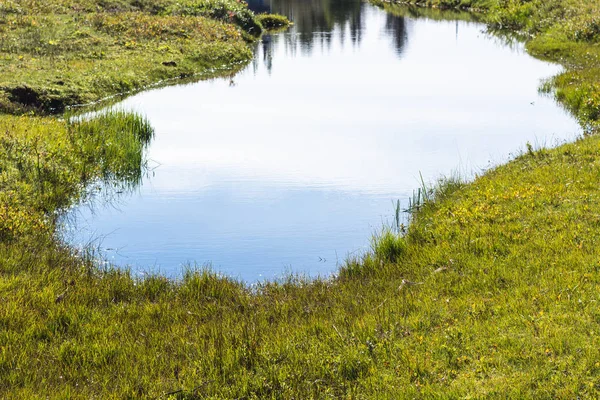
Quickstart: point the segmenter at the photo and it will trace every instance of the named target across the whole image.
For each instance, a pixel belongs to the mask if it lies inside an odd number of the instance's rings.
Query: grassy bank
[[[234,0],[147,0],[99,1],[89,0],[78,2],[59,0],[48,2],[7,0],[0,4],[0,111],[7,113],[21,113],[29,111],[40,113],[60,113],[70,106],[95,102],[107,97],[129,92],[172,79],[197,76],[209,77],[229,70],[233,72],[253,56],[246,43],[257,37],[263,30],[259,17],[250,12],[244,3]],[[290,23],[286,18],[270,17],[282,24]],[[261,16],[262,20],[271,21],[268,17]]]
[[[86,195],[84,187],[91,182],[117,176],[133,184],[142,174],[142,151],[153,130],[141,117],[113,112],[91,121],[66,122],[56,118],[6,115],[0,116],[0,398],[247,398],[598,398],[600,390],[599,303],[600,265],[600,138],[593,136],[550,150],[532,150],[468,184],[444,182],[419,209],[405,236],[388,231],[375,241],[372,253],[349,262],[334,279],[307,282],[296,278],[249,287],[204,271],[189,271],[179,283],[157,276],[138,281],[125,271],[97,268],[83,255],[61,244],[54,234],[58,211]],[[77,52],[65,53],[65,71],[79,71],[54,89],[34,65],[47,68],[51,58],[32,57],[19,80],[2,68],[3,110],[50,112],[70,103],[67,88],[88,101],[120,92],[116,89],[94,89],[95,78],[85,82],[98,65],[116,81],[126,74],[130,54],[125,41],[109,50],[117,64],[81,63],[83,69],[77,70]],[[224,36],[215,37],[214,48],[243,45],[241,29],[215,20],[215,15],[189,19],[166,8],[141,7],[138,3],[101,3],[101,24],[93,30],[104,36],[102,25],[121,26],[123,40],[151,29],[181,29],[181,24],[204,24]],[[596,53],[594,37],[579,42],[555,39],[564,49],[564,64],[575,66],[564,74],[583,77],[566,86],[556,78],[557,93],[588,128],[596,126],[595,114],[569,97],[569,93],[583,93],[596,79],[593,64],[581,59]],[[552,32],[556,24],[576,23],[581,13],[546,24],[514,26],[523,34],[537,34],[528,44],[529,48]],[[80,18],[68,11],[82,4],[68,3],[52,6],[27,2],[53,18]],[[27,103],[11,96],[11,90],[24,84],[49,97],[46,102]],[[158,58],[160,65],[149,63],[151,71],[184,68],[189,52],[183,51],[182,59]],[[4,51],[7,65],[18,75],[18,55]],[[526,4],[510,3],[518,10],[529,5],[537,14],[542,12],[535,0]],[[488,3],[486,19],[502,10],[497,3]],[[22,18],[8,7],[3,2],[3,18]],[[141,78],[146,69],[130,67]],[[111,13],[111,6],[131,14]],[[205,41],[186,42],[194,48]]]

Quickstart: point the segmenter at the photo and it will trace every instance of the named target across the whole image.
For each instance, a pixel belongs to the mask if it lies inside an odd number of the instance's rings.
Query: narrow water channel
[[[254,61],[235,76],[147,91],[127,99],[116,107],[143,113],[157,130],[146,154],[151,171],[136,190],[121,195],[108,205],[82,205],[73,211],[68,238],[75,245],[94,242],[108,262],[138,271],[158,272],[177,278],[185,264],[210,265],[215,271],[250,282],[280,277],[287,272],[328,276],[348,257],[368,250],[371,236],[394,218],[394,200],[406,201],[423,178],[427,182],[458,172],[467,177],[508,159],[527,144],[551,146],[575,138],[579,131],[577,123],[551,99],[538,93],[541,80],[555,75],[561,68],[529,57],[520,44],[511,44],[484,33],[485,26],[472,22],[396,16],[358,0],[284,0],[265,2],[251,1],[252,8],[287,14],[296,24],[288,31],[264,36],[256,47]]]

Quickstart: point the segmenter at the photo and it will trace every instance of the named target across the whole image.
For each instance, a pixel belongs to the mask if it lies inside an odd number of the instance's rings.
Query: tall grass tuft
[[[73,119],[69,122],[68,129],[72,142],[82,157],[96,160],[102,171],[100,178],[108,182],[116,181],[127,186],[136,186],[140,182],[145,164],[144,159],[144,151],[154,134],[154,130],[147,119],[137,114],[123,111],[110,110],[93,116],[93,118]]]
[[[407,244],[405,238],[400,234],[395,232],[390,228],[385,227],[380,234],[373,237],[372,242],[372,251],[377,259],[384,263],[395,263],[399,261],[405,253],[407,248]]]

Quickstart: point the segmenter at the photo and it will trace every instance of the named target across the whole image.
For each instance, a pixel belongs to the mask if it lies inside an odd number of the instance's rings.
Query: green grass
[[[257,18],[261,25],[266,29],[279,29],[284,28],[290,26],[290,21],[285,17],[281,15],[275,14],[258,14]]]
[[[0,120],[0,173],[0,240],[7,245],[23,236],[41,231],[53,234],[57,213],[80,199],[87,184],[96,179],[115,180],[133,184],[141,178],[144,146],[150,140],[153,131],[149,124],[139,116],[117,112],[106,112],[93,119],[67,122],[49,118],[4,116]]]
[[[31,111],[39,113],[63,113],[68,106],[92,103],[108,97],[142,89],[147,86],[179,78],[209,77],[227,70],[236,71],[253,56],[245,41],[252,40],[264,30],[258,18],[241,2],[234,0],[188,0],[180,2],[165,0],[120,1],[108,2],[91,0],[73,3],[65,0],[48,2],[8,1],[0,5],[0,111],[16,114]]]
[[[399,225],[380,233],[368,254],[348,260],[333,279],[312,281],[296,277],[249,286],[204,270],[190,269],[179,282],[158,276],[136,279],[128,271],[98,267],[84,250],[80,253],[62,243],[55,233],[60,212],[86,197],[89,183],[116,177],[135,184],[143,172],[143,150],[153,130],[140,116],[111,111],[91,119],[1,115],[0,120],[0,398],[170,398],[174,399],[269,398],[596,398],[600,397],[600,137],[592,135],[554,149],[528,149],[523,155],[467,184],[456,180],[442,181],[434,191],[424,188],[412,204],[414,212],[406,234]],[[230,33],[233,47],[242,41],[239,28],[202,17],[184,16],[167,12],[174,3],[102,2],[107,12],[93,12],[98,2],[2,2],[2,17],[47,24],[62,33],[71,18],[80,18],[116,62],[87,64],[84,43],[80,61],[73,50],[64,50],[65,69],[49,69],[49,61],[60,54],[23,34],[30,31],[19,21],[12,42],[20,51],[3,51],[4,110],[57,112],[67,89],[82,99],[97,99],[122,89],[93,89],[95,79],[107,74],[107,82],[126,76],[131,40],[145,45],[165,34],[164,43],[187,43],[195,50],[207,43],[219,52],[229,44],[221,38],[190,43],[177,31],[188,23],[209,35]],[[527,46],[554,60],[558,54],[569,69],[553,82],[558,97],[579,116],[584,126],[597,126],[595,108],[582,99],[594,95],[595,65],[586,56],[595,52],[595,23],[584,22],[588,3],[570,3],[576,12],[539,14],[546,3],[509,1],[504,21],[522,21],[510,27],[532,37]],[[43,100],[29,105],[9,99],[11,83],[34,87]],[[50,83],[49,70],[73,74],[55,89]],[[155,75],[146,76],[143,65],[131,68],[139,82],[155,83]],[[112,43],[106,36],[116,28],[123,43]],[[49,18],[44,20],[18,10],[25,7]],[[152,72],[187,64],[177,58],[177,66],[151,67]],[[555,24],[574,25],[572,31],[560,31]],[[505,10],[488,8],[484,19]],[[20,71],[17,53],[28,54]],[[532,25],[518,15],[531,11]],[[62,46],[77,46],[77,40],[64,40]],[[472,1],[469,7],[483,7],[484,2]],[[83,10],[80,17],[71,14],[74,9]],[[45,28],[38,33],[51,40]]]
[[[374,244],[373,252],[346,264],[335,279],[308,281],[297,278],[250,287],[205,271],[189,271],[179,283],[157,276],[138,281],[125,271],[98,269],[52,239],[51,230],[22,233],[0,243],[0,356],[0,392],[5,398],[62,397],[156,397],[179,389],[178,398],[385,398],[440,397],[595,398],[600,394],[599,300],[600,238],[600,138],[595,136],[552,150],[534,150],[470,183],[446,182],[420,208],[404,237],[387,230]]]

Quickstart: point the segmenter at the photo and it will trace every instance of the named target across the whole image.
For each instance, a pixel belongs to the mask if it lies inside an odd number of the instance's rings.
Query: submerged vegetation
[[[144,147],[153,130],[140,116],[115,112],[102,114],[93,119],[3,114],[0,118],[0,398],[417,398],[421,397],[596,398],[600,395],[599,297],[600,273],[600,138],[594,135],[551,150],[533,150],[469,183],[447,181],[417,197],[409,230],[386,230],[373,242],[373,252],[347,262],[334,279],[311,281],[295,278],[249,286],[207,271],[189,270],[179,282],[158,276],[136,279],[127,271],[98,267],[84,254],[78,254],[55,237],[56,222],[60,212],[86,195],[86,183],[117,177],[126,183],[141,179]],[[113,1],[54,2],[6,1],[0,4],[1,106],[4,112],[59,112],[70,105],[89,102],[166,79],[245,60],[250,56],[243,39],[261,19],[248,20],[237,2]],[[597,126],[597,36],[592,5],[579,0],[550,1],[438,1],[433,4],[462,5],[483,9],[504,26],[532,36],[527,47],[536,54],[561,60],[569,69],[553,81],[559,98],[591,129]]]

